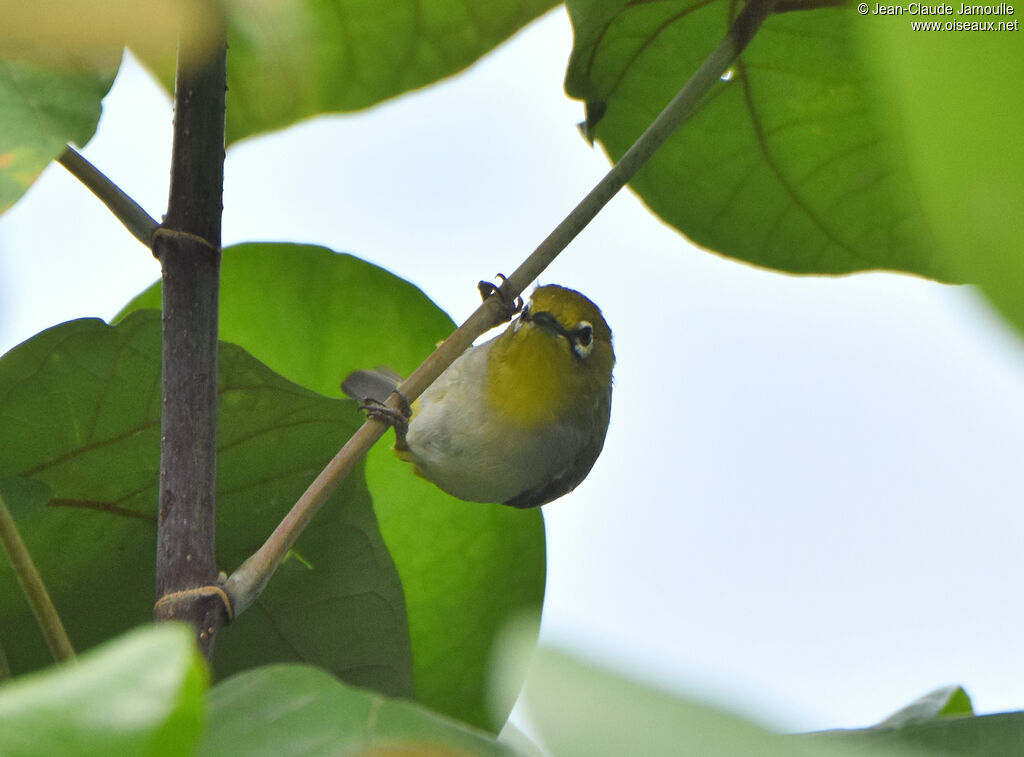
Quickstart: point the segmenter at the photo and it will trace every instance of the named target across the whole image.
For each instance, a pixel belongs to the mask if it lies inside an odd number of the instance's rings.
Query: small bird
[[[573,490],[589,473],[603,447],[610,416],[614,356],[611,331],[597,306],[580,292],[555,285],[538,287],[525,307],[502,334],[482,344],[468,348],[413,404],[407,430],[400,421],[396,426],[396,455],[414,465],[415,472],[455,497],[468,501],[501,503],[522,509],[543,505]],[[342,389],[373,412],[399,384],[400,376],[386,369],[353,372],[343,382]]]

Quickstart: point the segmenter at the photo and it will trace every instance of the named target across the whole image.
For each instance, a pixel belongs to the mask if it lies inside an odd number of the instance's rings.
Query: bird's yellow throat
[[[489,403],[505,421],[524,427],[540,426],[556,422],[589,404],[585,399],[594,396],[595,391],[606,392],[614,359],[609,352],[591,355],[586,362],[574,355],[566,339],[534,323],[523,323],[520,328],[511,327],[493,344],[489,360],[486,392]]]

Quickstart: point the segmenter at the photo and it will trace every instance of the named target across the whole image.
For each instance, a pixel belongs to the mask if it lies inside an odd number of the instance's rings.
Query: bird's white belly
[[[465,352],[421,397],[410,422],[407,439],[409,457],[421,475],[459,499],[483,502],[505,502],[559,474],[573,463],[582,443],[578,433],[559,423],[527,428],[511,423],[491,410],[483,394],[483,382],[479,380],[491,342]],[[461,380],[465,374],[476,375],[476,380]]]

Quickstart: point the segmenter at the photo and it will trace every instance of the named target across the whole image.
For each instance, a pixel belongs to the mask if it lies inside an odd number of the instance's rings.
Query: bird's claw
[[[399,390],[394,390],[392,394],[397,397],[399,406],[398,408],[391,407],[373,398],[366,398],[359,407],[366,412],[369,418],[373,418],[394,428],[396,436],[396,448],[400,450],[407,449],[406,438],[409,426],[409,419],[412,414],[411,406],[406,397]]]
[[[496,297],[499,303],[501,309],[502,321],[507,321],[522,310],[524,305],[522,297],[518,296],[513,299],[509,297],[507,292],[501,287],[508,278],[500,273],[496,275],[502,281],[502,285],[496,285],[488,281],[479,281],[478,286],[482,299],[485,301],[492,297]]]

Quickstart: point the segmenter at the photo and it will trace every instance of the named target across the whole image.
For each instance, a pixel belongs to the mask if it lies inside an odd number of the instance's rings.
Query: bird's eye
[[[571,339],[573,351],[581,358],[587,357],[593,349],[593,327],[588,321],[582,321],[571,331]]]

